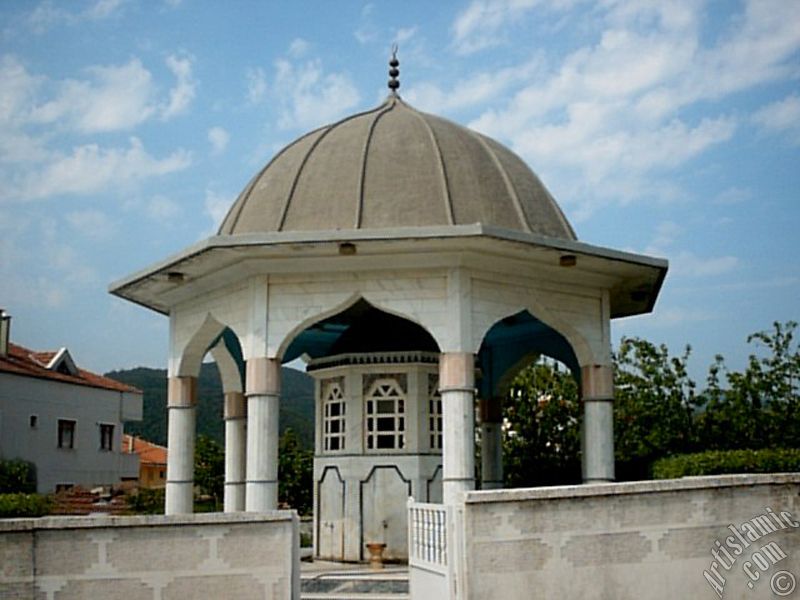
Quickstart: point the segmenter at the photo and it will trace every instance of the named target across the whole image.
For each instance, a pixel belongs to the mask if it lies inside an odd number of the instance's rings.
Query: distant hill
[[[166,370],[140,367],[134,369],[114,371],[104,374],[110,378],[137,387],[143,391],[143,421],[126,423],[125,432],[142,437],[157,444],[167,445],[167,412],[166,408],[167,380]],[[282,367],[282,390],[280,402],[280,429],[282,434],[289,427],[297,433],[304,447],[313,450],[314,438],[314,381],[309,375],[294,369]],[[204,363],[201,368],[198,385],[197,433],[207,435],[224,444],[223,394],[217,366],[213,363]]]

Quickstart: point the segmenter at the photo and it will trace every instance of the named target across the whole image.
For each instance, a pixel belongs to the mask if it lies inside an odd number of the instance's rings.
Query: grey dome
[[[250,182],[237,199],[220,226],[219,235],[292,231],[319,231],[482,224],[570,240],[577,237],[548,190],[520,158],[495,140],[438,117],[418,111],[393,94],[380,106],[310,132],[282,149]]]

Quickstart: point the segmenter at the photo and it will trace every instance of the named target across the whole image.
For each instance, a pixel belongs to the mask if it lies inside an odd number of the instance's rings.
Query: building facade
[[[9,342],[7,322],[0,345],[0,458],[26,460],[36,465],[38,493],[47,493],[78,485],[85,487],[114,484],[127,480],[138,478],[138,456],[122,453],[123,423],[142,419],[142,393],[136,389],[77,367],[66,347],[54,352],[36,352]]]

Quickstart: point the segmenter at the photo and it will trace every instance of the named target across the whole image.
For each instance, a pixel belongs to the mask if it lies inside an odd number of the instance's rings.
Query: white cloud
[[[251,104],[259,104],[265,97],[267,90],[266,76],[264,70],[259,67],[257,68],[248,68],[245,73],[247,88],[247,101]]]
[[[31,121],[37,123],[67,125],[85,133],[102,132],[131,129],[151,117],[157,111],[154,104],[155,86],[151,73],[136,59],[132,59],[122,66],[94,66],[86,69],[89,80],[67,79],[60,83],[58,94],[51,100],[34,108],[30,116]]]
[[[195,96],[195,89],[196,85],[192,76],[192,58],[188,56],[169,55],[166,60],[166,65],[176,78],[176,85],[170,90],[168,103],[162,110],[161,115],[162,119],[168,119],[185,111]]]
[[[461,54],[469,54],[483,49],[505,43],[505,29],[518,22],[523,15],[534,8],[539,7],[550,10],[564,10],[575,4],[577,0],[551,0],[547,1],[539,0],[473,0],[466,9],[460,12],[452,26],[453,44],[456,51]]]
[[[285,59],[279,59],[276,63],[275,93],[281,104],[279,126],[284,129],[300,128],[307,129],[327,123],[339,117],[357,104],[360,98],[356,88],[347,75],[339,73],[323,73],[321,60],[315,59],[298,64]]]
[[[726,189],[719,193],[713,200],[714,204],[725,205],[729,205],[740,204],[750,200],[754,196],[750,189],[734,186]]]
[[[404,97],[418,108],[441,114],[481,104],[489,101],[502,95],[512,88],[535,77],[535,73],[541,73],[543,68],[542,62],[538,57],[526,63],[489,72],[480,72],[464,80],[459,82],[457,94],[431,82],[424,82],[416,83],[413,87]]]
[[[400,44],[409,40],[416,35],[418,29],[417,25],[412,27],[402,28],[398,29],[393,37],[394,43]]]
[[[227,214],[235,199],[221,194],[216,193],[210,190],[206,190],[205,207],[205,212],[211,219],[213,223],[213,233],[215,234],[223,220]]]
[[[379,31],[373,20],[372,15],[374,11],[374,5],[371,3],[366,3],[361,10],[360,21],[358,26],[354,33],[354,35],[358,42],[362,44],[366,44],[376,40],[379,36]]]
[[[81,210],[68,213],[66,216],[67,221],[79,235],[98,240],[103,240],[108,239],[114,235],[116,229],[114,224],[106,214],[97,210]]]
[[[0,200],[28,200],[75,194],[94,194],[112,187],[131,184],[146,178],[168,174],[188,167],[192,159],[188,152],[179,150],[162,159],[155,158],[145,150],[140,140],[134,137],[130,139],[130,147],[105,149],[93,143],[74,148],[71,154],[58,156],[39,170],[30,172],[19,181],[9,182],[2,186]]]
[[[125,4],[125,0],[98,0],[83,13],[87,19],[98,20],[108,18],[113,15]]]
[[[71,12],[63,7],[67,3],[56,4],[49,0],[45,0],[37,5],[27,17],[27,24],[35,33],[40,34],[55,26],[62,25],[76,25],[86,21],[97,21],[107,19],[120,13],[122,7],[126,4],[126,0],[98,0],[81,12]]]
[[[180,215],[181,209],[178,203],[171,199],[161,195],[156,195],[147,202],[145,208],[145,212],[148,217],[154,221],[163,222],[175,218]]]
[[[689,251],[680,251],[669,256],[670,264],[670,269],[675,276],[692,277],[697,278],[718,276],[734,271],[739,264],[738,257],[728,255],[717,257],[700,257]]]
[[[299,58],[305,55],[308,51],[310,47],[309,42],[301,38],[295,38],[291,43],[289,47],[288,54],[293,58]]]
[[[212,146],[212,154],[217,155],[225,151],[227,147],[230,137],[228,133],[223,127],[215,126],[208,130],[208,139]]]
[[[800,96],[793,94],[783,99],[764,106],[753,115],[753,121],[766,132],[787,135],[793,144],[800,144]]]
[[[484,85],[464,86],[457,95],[466,99],[451,99],[437,87],[424,86],[417,94],[423,103],[457,109],[460,102],[480,105],[496,85],[510,98],[504,106],[484,111],[469,125],[512,146],[545,180],[572,217],[585,218],[602,205],[642,199],[669,201],[686,196],[670,173],[713,147],[731,140],[741,125],[740,116],[722,113],[715,102],[797,72],[793,58],[800,49],[800,3],[746,2],[742,13],[716,25],[722,32],[709,44],[700,43],[707,15],[703,6],[686,0],[666,3],[634,2],[609,2],[595,7],[590,15],[603,26],[595,41],[577,48],[554,64],[527,62],[520,64],[532,74],[519,80],[514,77],[514,66],[476,73],[471,79]],[[536,2],[507,0],[503,2],[473,2],[454,24],[455,40],[463,51],[479,48],[483,36],[499,35],[517,19],[567,7],[569,2],[541,5]],[[760,123],[791,123],[796,109],[794,95],[760,114]]]

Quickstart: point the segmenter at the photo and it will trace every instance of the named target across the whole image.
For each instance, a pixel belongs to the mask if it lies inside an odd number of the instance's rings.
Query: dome
[[[512,151],[488,137],[441,118],[414,109],[393,93],[383,104],[308,133],[285,147],[253,178],[231,207],[218,232],[222,235],[300,231],[325,231],[479,224],[570,240],[577,237],[552,196],[528,166]]]

